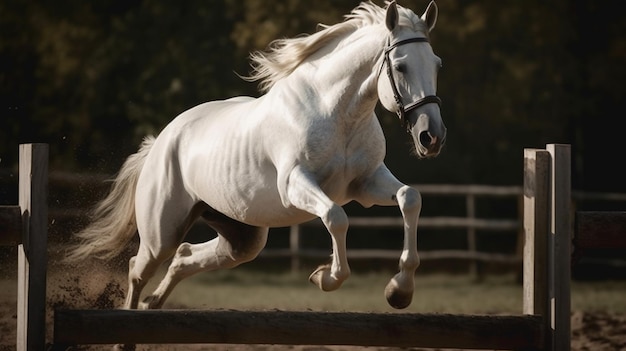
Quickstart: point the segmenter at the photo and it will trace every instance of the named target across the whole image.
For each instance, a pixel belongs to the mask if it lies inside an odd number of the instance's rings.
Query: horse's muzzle
[[[418,158],[427,158],[436,157],[440,152],[445,143],[447,131],[440,117],[432,117],[427,114],[420,114],[410,129],[413,137]]]

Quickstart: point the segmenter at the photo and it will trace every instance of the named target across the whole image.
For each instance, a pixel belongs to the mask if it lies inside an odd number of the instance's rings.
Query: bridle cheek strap
[[[423,37],[417,37],[399,41],[387,46],[384,51],[384,59],[379,72],[379,76],[382,70],[382,66],[386,64],[387,68],[387,75],[391,85],[395,101],[398,107],[396,111],[397,114],[403,127],[408,128],[408,123],[406,119],[406,114],[415,109],[430,103],[435,103],[441,107],[442,102],[441,99],[435,95],[428,95],[416,101],[410,103],[405,106],[399,93],[393,74],[391,62],[389,55],[392,50],[399,46],[410,43],[419,42],[428,42],[428,39]]]

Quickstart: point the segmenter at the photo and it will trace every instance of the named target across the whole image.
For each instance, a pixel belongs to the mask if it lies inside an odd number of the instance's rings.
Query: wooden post
[[[22,223],[22,241],[18,248],[18,285],[17,320],[17,351],[23,351],[45,350],[46,275],[47,263],[47,228],[48,224],[47,205],[48,183],[48,144],[22,144],[19,148],[19,205],[21,209]]]
[[[477,248],[476,237],[476,230],[474,226],[468,226],[467,231],[467,236],[468,250],[471,256],[475,256]],[[475,203],[475,198],[474,194],[466,194],[466,217],[471,221],[475,220],[476,216]],[[473,258],[470,262],[470,270],[469,268],[470,276],[475,280],[482,280],[482,272],[479,272],[478,261]]]
[[[548,144],[547,149],[550,153],[552,162],[551,183],[551,202],[550,239],[553,261],[550,266],[553,270],[550,278],[552,303],[552,318],[551,325],[554,335],[553,349],[557,351],[569,351],[571,347],[571,303],[570,298],[571,260],[571,232],[572,228],[571,213],[571,145],[559,144]]]
[[[548,144],[545,151],[528,149],[524,151],[525,160],[524,175],[524,226],[526,234],[524,272],[524,313],[543,315],[548,328],[545,350],[569,351],[571,346],[570,324],[571,234],[571,166],[570,145]]]
[[[551,346],[552,333],[550,327],[551,315],[549,293],[549,261],[548,242],[550,187],[550,155],[548,151],[536,149],[524,149],[524,184],[523,189],[524,201],[524,226],[525,240],[524,244],[523,287],[523,314],[543,316],[546,329],[546,341],[545,350],[550,350]]]

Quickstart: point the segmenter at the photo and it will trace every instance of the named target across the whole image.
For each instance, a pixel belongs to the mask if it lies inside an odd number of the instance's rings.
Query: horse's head
[[[389,35],[384,54],[383,62],[380,68],[378,83],[378,95],[382,105],[388,110],[397,113],[401,121],[412,134],[418,157],[433,157],[438,155],[446,140],[446,128],[441,117],[440,107],[441,101],[436,95],[436,82],[438,70],[441,66],[441,59],[435,55],[428,41],[428,34],[435,26],[438,10],[433,0],[417,23],[406,19],[400,16],[394,0],[388,5],[386,15],[386,26],[389,31]]]

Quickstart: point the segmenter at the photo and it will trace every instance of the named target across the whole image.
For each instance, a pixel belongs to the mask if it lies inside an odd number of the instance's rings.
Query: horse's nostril
[[[427,131],[422,131],[419,136],[419,140],[422,146],[427,147],[428,147],[431,145],[432,139],[430,133]]]

